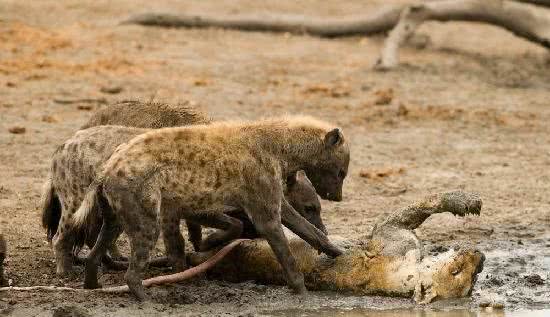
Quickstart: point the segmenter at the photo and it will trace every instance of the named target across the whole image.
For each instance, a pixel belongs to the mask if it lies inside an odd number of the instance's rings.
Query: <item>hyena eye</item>
[[[317,208],[314,206],[313,206],[309,205],[311,206],[306,206],[304,207],[304,211],[308,214],[312,214],[317,212]]]

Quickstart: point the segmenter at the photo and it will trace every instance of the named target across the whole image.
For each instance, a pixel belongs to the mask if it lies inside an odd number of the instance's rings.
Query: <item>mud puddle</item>
[[[334,316],[351,317],[367,316],[370,317],[389,317],[393,316],[410,317],[499,317],[546,317],[550,316],[550,309],[546,310],[527,310],[511,311],[488,309],[476,311],[465,309],[450,310],[446,311],[438,310],[424,310],[406,309],[384,310],[377,310],[360,308],[346,309],[322,308],[324,309],[312,310],[290,309],[266,312],[262,313],[261,316],[299,317],[307,317],[312,316],[319,317],[330,317]]]

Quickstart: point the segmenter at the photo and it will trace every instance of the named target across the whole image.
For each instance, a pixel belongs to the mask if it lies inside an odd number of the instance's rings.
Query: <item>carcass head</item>
[[[414,300],[418,303],[428,303],[440,299],[459,298],[467,296],[471,294],[477,278],[477,274],[482,271],[485,257],[480,251],[470,248],[463,248],[465,249],[450,250],[434,257],[425,257],[419,267],[419,279],[415,288]]]

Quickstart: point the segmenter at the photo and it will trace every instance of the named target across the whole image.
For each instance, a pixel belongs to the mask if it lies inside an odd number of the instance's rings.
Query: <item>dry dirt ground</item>
[[[481,193],[484,203],[481,217],[455,218],[447,214],[436,215],[416,231],[430,245],[475,244],[487,254],[487,261],[471,301],[440,303],[432,307],[476,307],[480,301],[503,302],[508,309],[550,307],[550,232],[550,55],[545,51],[495,27],[464,23],[428,23],[419,30],[431,40],[425,48],[410,45],[402,51],[403,66],[392,72],[381,73],[371,70],[383,40],[377,37],[326,39],[303,36],[218,30],[179,30],[116,25],[129,14],[150,11],[209,13],[292,14],[328,17],[360,14],[377,7],[376,1],[269,1],[236,0],[231,2],[162,0],[154,1],[34,1],[2,0],[0,18],[0,230],[8,239],[7,275],[15,286],[44,285],[81,286],[81,275],[59,280],[55,275],[54,258],[39,220],[38,200],[54,148],[72,135],[96,108],[118,100],[132,98],[170,102],[186,101],[211,114],[215,119],[272,117],[288,113],[305,113],[341,124],[352,143],[352,159],[344,190],[344,202],[323,204],[323,215],[330,233],[356,239],[368,233],[375,219],[426,194],[460,188]],[[0,293],[0,314],[49,316],[53,310],[60,316],[71,305],[87,313],[104,315],[191,314],[267,314],[280,309],[318,308],[322,306],[392,308],[414,306],[410,300],[314,293],[304,300],[291,296],[285,287],[269,287],[246,283],[236,285],[200,279],[182,285],[153,289],[156,305],[138,305],[126,295],[114,296],[55,293]],[[102,275],[103,284],[121,284],[123,273],[111,272]],[[119,94],[103,93],[102,88],[122,87]],[[25,133],[11,133],[15,127],[25,128]]]

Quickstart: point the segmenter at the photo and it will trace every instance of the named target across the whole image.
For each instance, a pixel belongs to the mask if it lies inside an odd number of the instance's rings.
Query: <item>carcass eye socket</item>
[[[461,271],[461,269],[459,268],[457,268],[453,270],[452,269],[451,274],[454,276],[458,275]]]

